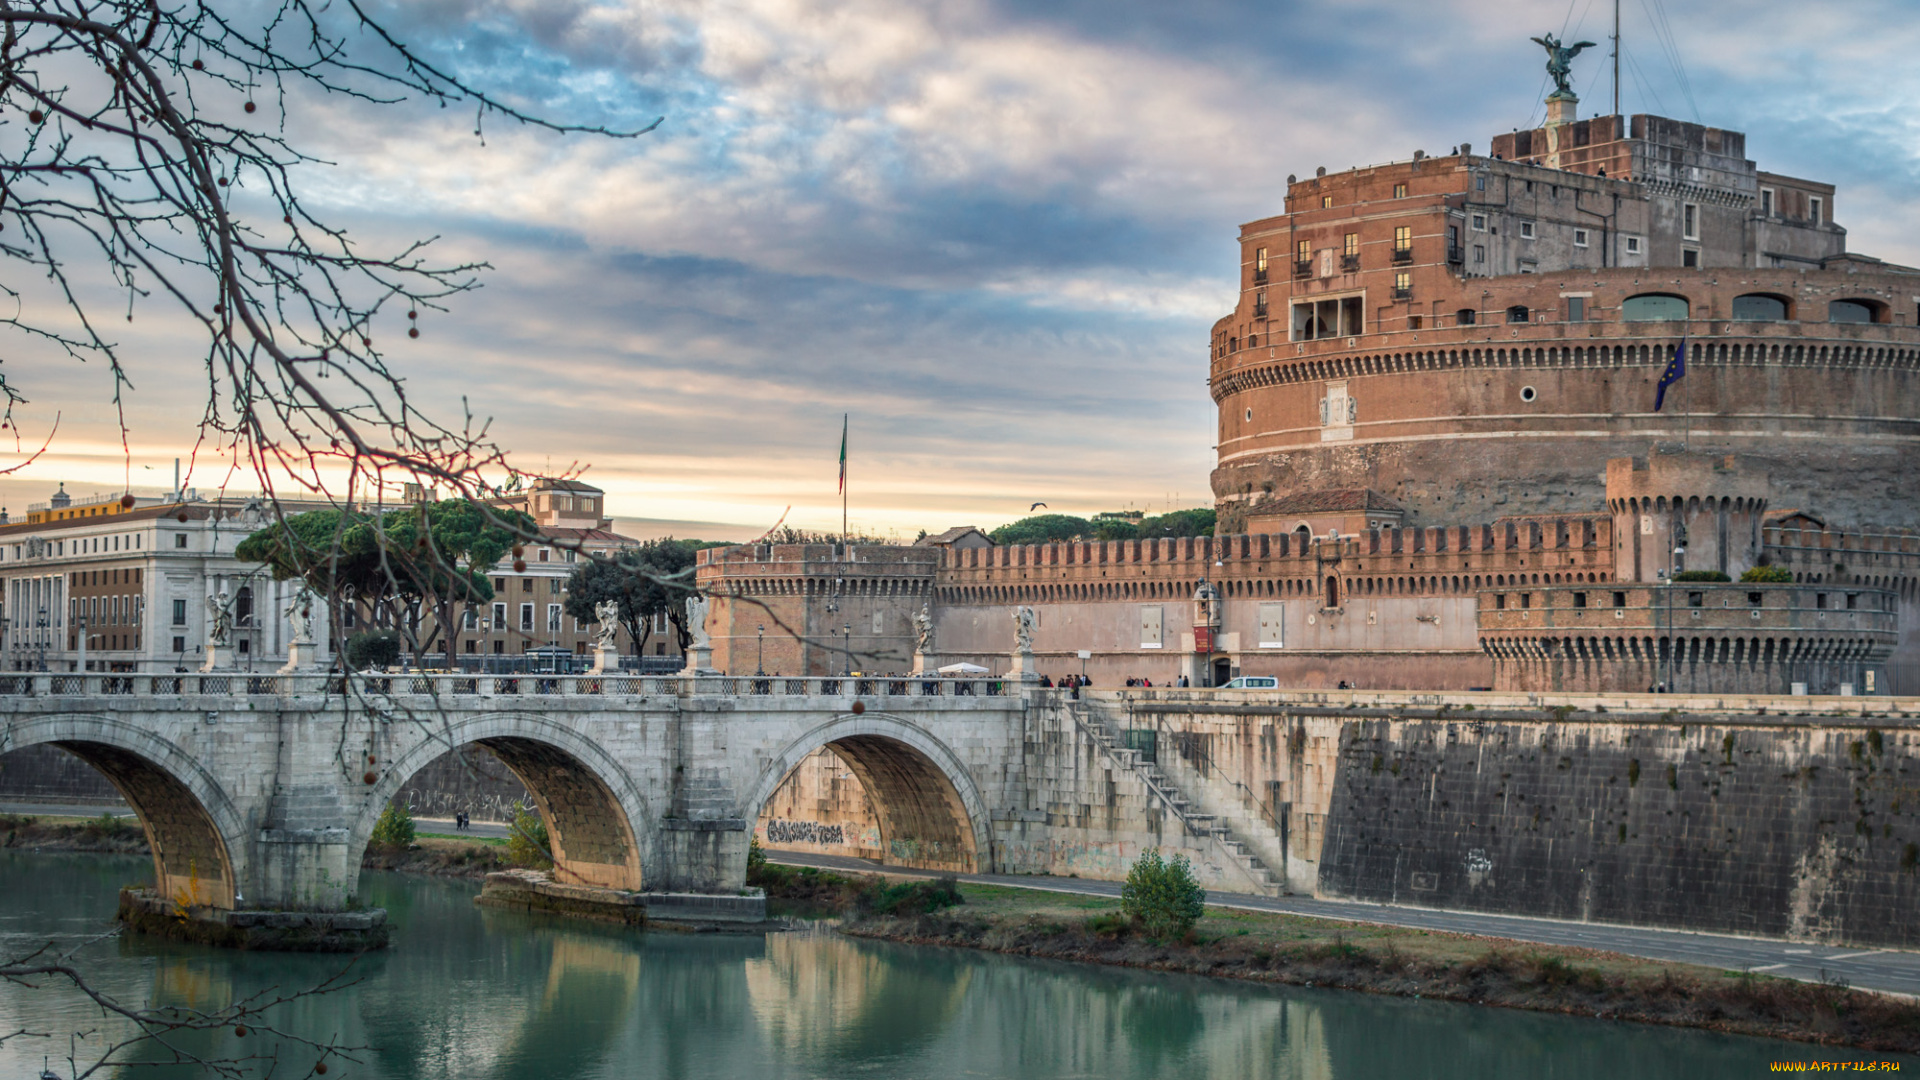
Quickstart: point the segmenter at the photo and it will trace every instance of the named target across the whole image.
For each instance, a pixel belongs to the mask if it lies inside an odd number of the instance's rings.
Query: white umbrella
[[[965,662],[961,662],[943,666],[936,669],[938,673],[950,675],[973,674],[988,674],[989,668]]]

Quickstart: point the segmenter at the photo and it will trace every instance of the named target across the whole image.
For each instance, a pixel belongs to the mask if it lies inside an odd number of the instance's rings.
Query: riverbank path
[[[1834,947],[1750,937],[1302,897],[1271,897],[1208,891],[1208,905],[1360,923],[1376,924],[1605,951],[1638,957],[1810,981],[1838,979],[1855,988],[1920,997],[1920,953],[1899,950]],[[1120,897],[1121,883],[1034,875],[957,874],[962,882],[1086,895]],[[942,878],[944,872],[897,867],[865,859],[769,850],[769,860],[785,864],[909,877]]]

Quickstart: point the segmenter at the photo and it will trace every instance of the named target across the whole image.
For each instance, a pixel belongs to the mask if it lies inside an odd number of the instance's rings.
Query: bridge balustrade
[[[863,677],[560,675],[478,676],[458,673],[356,674],[259,674],[243,673],[136,674],[46,673],[0,675],[0,696],[270,696],[303,694],[437,697],[636,696],[903,697],[946,697],[1001,696],[1017,692],[1020,686],[1001,679],[960,679],[945,677]]]

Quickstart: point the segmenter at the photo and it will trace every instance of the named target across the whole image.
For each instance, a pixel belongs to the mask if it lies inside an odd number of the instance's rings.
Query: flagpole
[[[1691,382],[1689,382],[1686,390],[1682,450],[1686,451],[1690,450],[1691,404]],[[1681,346],[1683,353],[1691,351],[1684,336]],[[1683,366],[1686,361],[1683,357]]]
[[[848,542],[848,518],[847,509],[848,501],[846,477],[847,465],[848,438],[850,415],[843,413],[843,442],[841,450],[841,491],[843,503],[843,545]]]

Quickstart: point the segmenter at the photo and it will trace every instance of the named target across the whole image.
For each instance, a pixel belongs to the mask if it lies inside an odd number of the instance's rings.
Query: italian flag
[[[839,456],[839,492],[844,493],[845,489],[847,458],[848,414],[843,414],[843,433]]]

